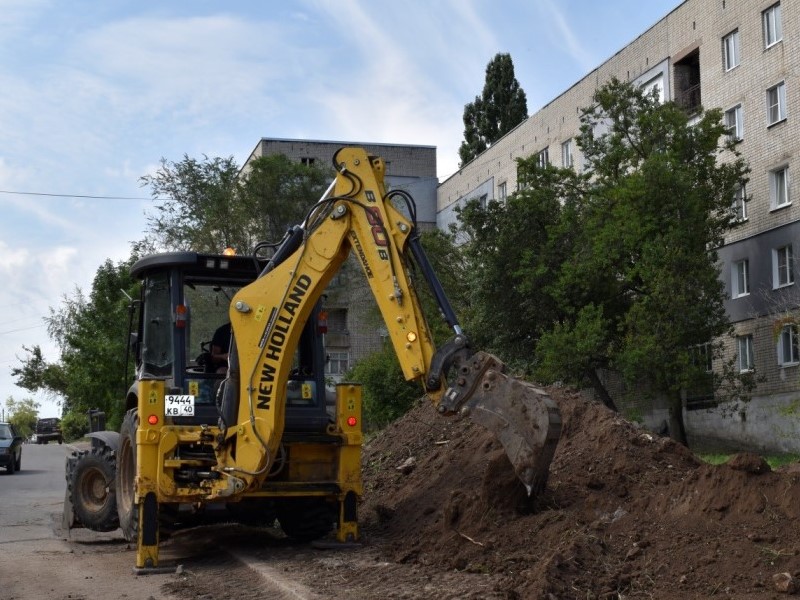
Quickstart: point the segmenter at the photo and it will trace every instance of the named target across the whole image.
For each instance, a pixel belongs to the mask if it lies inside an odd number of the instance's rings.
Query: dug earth
[[[365,445],[363,460],[366,490],[361,512],[364,546],[346,551],[329,551],[286,545],[278,539],[252,541],[247,555],[296,587],[286,598],[430,598],[533,599],[654,598],[670,600],[719,597],[741,599],[785,597],[796,592],[800,570],[800,469],[790,467],[773,472],[760,457],[742,453],[720,467],[703,463],[682,445],[655,435],[565,388],[547,389],[561,408],[564,424],[546,492],[530,500],[516,480],[504,452],[490,434],[466,420],[441,419],[429,404],[421,404]],[[162,589],[175,597],[197,599],[207,592],[195,576],[177,576]],[[193,572],[226,571],[207,554],[186,565]],[[218,589],[214,598],[237,598],[234,584],[229,596]]]

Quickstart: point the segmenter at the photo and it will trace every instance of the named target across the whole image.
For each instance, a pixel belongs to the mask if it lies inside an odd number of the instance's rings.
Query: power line
[[[94,199],[125,200],[163,200],[158,198],[138,197],[110,196],[87,195],[69,194],[46,193],[18,191],[0,190],[1,194],[22,195],[34,196],[57,197],[73,198]]]
[[[0,335],[2,335],[24,331],[43,327],[47,324],[45,324],[44,323],[39,325],[21,328],[4,331],[0,331]]]

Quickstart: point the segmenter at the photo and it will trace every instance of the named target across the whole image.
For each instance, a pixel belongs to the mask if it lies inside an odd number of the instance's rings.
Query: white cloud
[[[567,19],[557,4],[551,0],[537,0],[537,4],[547,13],[555,26],[559,36],[555,36],[551,28],[546,29],[553,40],[555,48],[565,45],[569,55],[579,66],[582,71],[588,72],[598,65],[598,58],[593,55],[584,48],[580,41],[579,37],[573,31],[569,24]]]

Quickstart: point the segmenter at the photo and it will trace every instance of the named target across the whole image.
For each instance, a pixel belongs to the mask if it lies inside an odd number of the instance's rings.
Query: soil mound
[[[546,491],[534,498],[528,498],[498,442],[486,431],[466,419],[442,419],[428,403],[421,404],[364,447],[365,502],[360,517],[366,537],[382,545],[394,561],[465,572],[493,574],[499,595],[509,598],[731,598],[776,597],[774,574],[800,575],[800,473],[789,470],[774,472],[756,455],[740,455],[721,467],[704,464],[682,445],[649,432],[568,389],[550,387],[548,391],[560,407],[564,424]]]

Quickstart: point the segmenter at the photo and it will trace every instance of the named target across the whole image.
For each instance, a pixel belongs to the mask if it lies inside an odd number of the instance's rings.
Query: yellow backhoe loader
[[[498,437],[520,479],[530,492],[544,487],[561,428],[559,409],[545,393],[528,383],[507,376],[499,358],[472,349],[419,242],[413,199],[403,191],[384,189],[384,162],[358,148],[342,148],[335,156],[336,178],[324,196],[310,209],[303,223],[291,229],[269,259],[185,252],[151,255],[136,262],[131,271],[143,281],[132,345],[136,355],[136,381],[126,397],[126,413],[120,432],[96,431],[91,434],[91,449],[68,458],[64,524],[108,531],[121,527],[125,536],[136,544],[136,573],[159,568],[159,530],[192,520],[192,514],[219,509],[245,522],[270,524],[276,520],[288,536],[302,540],[316,540],[334,530],[338,542],[358,540],[357,507],[363,492],[360,459],[362,439],[361,388],[355,383],[338,384],[334,401],[326,395],[324,329],[321,318],[323,292],[352,251],[361,266],[406,379],[419,381],[441,415],[466,414]],[[412,280],[411,263],[432,292],[453,334],[449,341],[435,348]],[[230,322],[229,348],[208,347],[217,327]],[[219,366],[220,350],[227,350],[227,363]]]

